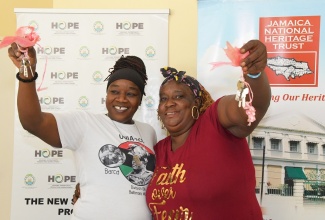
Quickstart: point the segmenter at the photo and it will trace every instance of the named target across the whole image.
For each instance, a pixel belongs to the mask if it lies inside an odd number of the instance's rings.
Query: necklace
[[[140,129],[139,131],[137,124],[136,126],[136,122],[134,122],[134,126],[135,126],[140,138],[141,139],[137,141],[140,142],[144,143],[144,141],[140,132]],[[110,118],[113,124],[119,133],[122,137],[127,137],[124,135],[123,134],[118,127],[115,122],[115,121]]]

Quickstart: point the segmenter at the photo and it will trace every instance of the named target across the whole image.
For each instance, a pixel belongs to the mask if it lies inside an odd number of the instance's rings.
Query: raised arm
[[[56,121],[54,116],[50,113],[42,112],[37,93],[36,88],[35,80],[31,82],[24,82],[20,80],[19,83],[17,98],[17,103],[19,118],[22,125],[24,129],[43,140],[45,142],[49,144],[54,147],[61,147],[61,144]],[[17,68],[20,68],[21,64],[21,52],[18,50],[16,42],[15,44],[14,42],[8,50],[8,55],[9,57]],[[28,50],[29,58],[32,70],[35,72],[36,68],[37,59],[35,50],[32,46]],[[31,71],[28,71],[28,77],[25,77],[23,73],[19,74],[20,79],[24,80],[33,78]]]
[[[242,54],[249,50],[250,54],[243,60],[241,64],[244,74],[244,78],[247,83],[249,83],[253,93],[253,100],[252,105],[256,110],[255,115],[256,119],[249,127],[247,120],[248,117],[245,111],[242,107],[238,107],[238,101],[235,100],[235,95],[231,95],[223,97],[220,101],[217,111],[220,119],[221,124],[226,128],[233,134],[238,137],[246,137],[253,131],[264,116],[270,104],[271,95],[271,91],[269,83],[267,76],[264,72],[266,66],[267,60],[267,53],[266,48],[264,44],[258,40],[252,40],[247,43],[240,49]],[[248,73],[254,77],[248,77]],[[248,102],[248,95],[246,99]],[[260,76],[258,74],[261,72]]]

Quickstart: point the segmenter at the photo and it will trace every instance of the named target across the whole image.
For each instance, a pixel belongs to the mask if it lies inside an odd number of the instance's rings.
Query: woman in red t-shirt
[[[265,45],[257,40],[252,40],[243,46],[239,53],[244,54],[249,50],[249,55],[240,62],[244,76],[242,80],[245,84],[254,94],[253,100],[247,99],[239,99],[234,95],[223,96],[214,102],[210,95],[196,79],[187,75],[183,72],[170,67],[160,69],[165,79],[160,88],[160,100],[158,110],[159,117],[170,135],[161,141],[155,146],[156,160],[156,166],[153,177],[147,189],[146,197],[148,206],[155,220],[170,219],[215,220],[213,219],[228,220],[262,220],[262,214],[255,193],[255,172],[246,138],[256,127],[267,111],[270,101],[271,94],[268,80],[266,74],[262,72],[266,65],[267,55]],[[252,112],[249,107],[255,107]]]

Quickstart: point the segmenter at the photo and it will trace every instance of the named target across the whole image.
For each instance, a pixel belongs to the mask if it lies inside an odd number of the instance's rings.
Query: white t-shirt
[[[54,113],[56,119],[60,136],[62,147],[73,150],[76,161],[77,174],[80,183],[81,195],[74,207],[72,220],[124,220],[128,219],[137,220],[141,220],[152,219],[145,200],[145,194],[148,183],[153,173],[155,162],[155,156],[153,151],[153,147],[157,140],[155,131],[150,125],[136,121],[135,124],[124,124],[113,121],[108,117],[103,114],[95,114],[84,111],[75,111],[67,113]]]

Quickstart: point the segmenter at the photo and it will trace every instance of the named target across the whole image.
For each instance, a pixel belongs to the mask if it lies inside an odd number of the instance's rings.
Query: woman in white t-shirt
[[[17,68],[22,69],[15,77],[20,81],[19,84],[17,101],[19,118],[24,129],[56,148],[65,148],[73,151],[76,162],[76,168],[82,194],[74,205],[72,219],[89,219],[104,220],[108,219],[121,220],[129,219],[140,220],[152,219],[145,201],[145,192],[148,182],[136,181],[128,176],[135,174],[134,165],[139,162],[139,157],[134,155],[134,143],[146,153],[146,172],[142,175],[146,175],[154,170],[155,162],[155,155],[152,148],[156,142],[156,133],[150,125],[133,120],[133,116],[141,103],[147,79],[146,68],[140,57],[132,56],[121,57],[110,70],[110,74],[106,79],[108,83],[106,99],[107,114],[96,114],[85,111],[74,111],[55,113],[42,112],[36,89],[35,81],[37,77],[36,68],[37,59],[34,47],[28,48],[29,61],[23,62],[28,72],[27,76],[23,71],[21,57],[22,54],[14,42],[8,50],[9,57]],[[137,177],[141,180],[141,173],[137,173]]]

